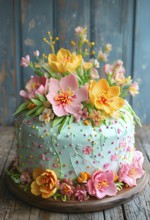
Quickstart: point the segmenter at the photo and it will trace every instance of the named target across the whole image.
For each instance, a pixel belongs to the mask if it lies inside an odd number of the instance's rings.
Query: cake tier
[[[44,169],[46,168],[54,170],[59,178],[76,178],[80,172],[86,172],[93,173],[96,169],[107,170],[112,170],[117,172],[121,164],[131,163],[133,155],[134,145],[134,124],[132,116],[129,112],[124,112],[124,119],[114,120],[107,119],[105,124],[103,124],[99,127],[93,127],[90,125],[85,125],[82,120],[78,123],[73,123],[64,127],[60,134],[58,132],[58,126],[52,128],[52,123],[45,124],[45,123],[39,121],[38,117],[26,117],[23,115],[19,116],[16,121],[17,149],[20,170],[28,170],[30,173],[35,168],[39,167]]]

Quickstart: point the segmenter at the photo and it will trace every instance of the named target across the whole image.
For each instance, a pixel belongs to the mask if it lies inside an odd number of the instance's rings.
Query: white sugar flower
[[[39,117],[39,121],[44,121],[46,123],[50,122],[50,119],[51,121],[54,117],[54,114],[52,110],[53,109],[50,109],[46,108]]]

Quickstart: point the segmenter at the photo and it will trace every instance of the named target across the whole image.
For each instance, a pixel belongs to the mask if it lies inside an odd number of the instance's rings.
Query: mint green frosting
[[[39,121],[38,117],[25,117],[24,115],[20,115],[16,120],[17,153],[19,162],[19,167],[23,170],[33,171],[33,169],[39,167],[45,169],[50,169],[54,170],[59,178],[75,178],[82,172],[86,172],[93,173],[96,169],[107,170],[112,170],[117,172],[121,164],[131,163],[134,149],[134,124],[132,116],[129,112],[124,111],[124,120],[120,118],[119,120],[109,119],[106,120],[106,124],[103,124],[99,127],[92,127],[92,125],[85,126],[82,120],[77,123],[74,122],[64,128],[59,135],[57,126],[53,128],[51,122],[47,124]]]

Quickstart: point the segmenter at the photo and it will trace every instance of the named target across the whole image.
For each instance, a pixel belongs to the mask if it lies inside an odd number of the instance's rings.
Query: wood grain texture
[[[119,219],[124,220],[134,220],[132,219],[141,220],[148,220],[150,217],[150,199],[149,201],[150,195],[149,196],[150,189],[150,184],[148,184],[144,191],[136,198],[125,204],[121,206],[103,211],[93,213],[79,214],[64,214],[54,213],[47,211],[42,210],[35,208],[29,206],[14,197],[8,190],[5,184],[4,178],[5,170],[15,155],[16,147],[13,143],[13,139],[14,129],[5,127],[0,129],[0,145],[1,165],[2,169],[0,171],[0,220],[14,220],[18,219],[20,220],[24,219],[29,220],[36,220],[34,219],[43,220],[76,220],[109,220]],[[145,162],[148,170],[150,170],[150,126],[143,126],[142,129],[137,126],[136,133],[136,146],[138,145],[145,155]]]
[[[134,36],[134,66],[134,79],[138,79],[140,83],[140,94],[136,97],[134,98],[132,103],[134,108],[136,109],[137,113],[141,119],[141,121],[146,123],[149,124],[150,122],[150,104],[149,93],[150,83],[149,85],[150,79],[150,75],[149,71],[150,67],[150,45],[149,41],[150,37],[150,29],[148,28],[150,23],[150,1],[146,0],[140,0],[136,1],[136,16]]]

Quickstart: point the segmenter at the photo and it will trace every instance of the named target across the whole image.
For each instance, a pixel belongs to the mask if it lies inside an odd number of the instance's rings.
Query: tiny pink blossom
[[[103,165],[104,169],[108,169],[110,165],[109,163],[106,163]]]
[[[144,161],[144,157],[142,153],[142,152],[135,150],[133,154],[133,161],[132,162],[137,164],[138,166],[142,168],[142,166]]]
[[[24,173],[23,171],[20,177],[20,180],[22,184],[27,184],[31,182],[31,178],[29,174],[29,173],[24,171]]]
[[[116,195],[117,191],[117,189],[114,183],[114,175],[112,171],[108,171],[104,172],[100,170],[98,170],[92,175],[91,179],[89,179],[86,185],[88,193],[93,196],[98,197],[96,198],[100,199],[106,196],[112,196]]]
[[[111,74],[112,74],[113,70],[113,66],[109,64],[105,64],[104,68],[104,72],[106,75]]]
[[[126,141],[124,139],[120,142],[119,146],[123,148],[125,148],[127,145]]]
[[[30,56],[28,55],[24,56],[26,57],[22,57],[20,64],[20,65],[24,67],[28,67],[30,64]]]
[[[75,197],[77,197],[77,198],[80,202],[88,200],[87,192],[84,187],[83,187],[79,185],[78,184],[75,190]]]
[[[119,180],[120,182],[124,182],[130,186],[131,187],[136,186],[136,180],[140,178],[143,174],[144,173],[143,169],[139,166],[138,165],[136,162],[134,162],[130,164],[122,164],[122,165],[118,172]]]
[[[79,114],[83,120],[86,120],[88,117],[88,113],[86,108],[82,109],[84,110],[79,111]]]
[[[60,81],[57,80],[53,78],[50,79],[50,83],[49,92],[47,96],[46,96],[49,102],[51,103],[54,113],[59,117],[66,115],[71,114],[75,116],[79,113],[78,112],[82,110],[82,106],[81,102],[87,100],[88,96],[88,91],[86,87],[84,87],[78,88],[78,81],[75,75],[74,74],[70,74],[60,79]]]
[[[35,98],[37,97],[38,93],[44,95],[45,95],[45,94],[47,91],[47,81],[48,81],[46,77],[45,77],[33,76],[35,77],[31,77],[31,79],[27,82],[26,86],[26,90],[22,90],[21,89],[20,94],[22,97],[30,99]]]
[[[34,51],[33,53],[35,57],[39,57],[40,53],[38,50]]]
[[[139,86],[137,82],[134,82],[130,85],[129,90],[130,94],[133,96],[137,95],[139,92]]]
[[[98,71],[94,68],[91,69],[90,77],[91,75],[91,79],[98,79],[99,77]]]
[[[93,149],[89,146],[87,146],[82,149],[83,153],[88,155],[91,154],[92,150]]]
[[[115,161],[118,160],[118,155],[116,153],[111,156],[111,161]]]

